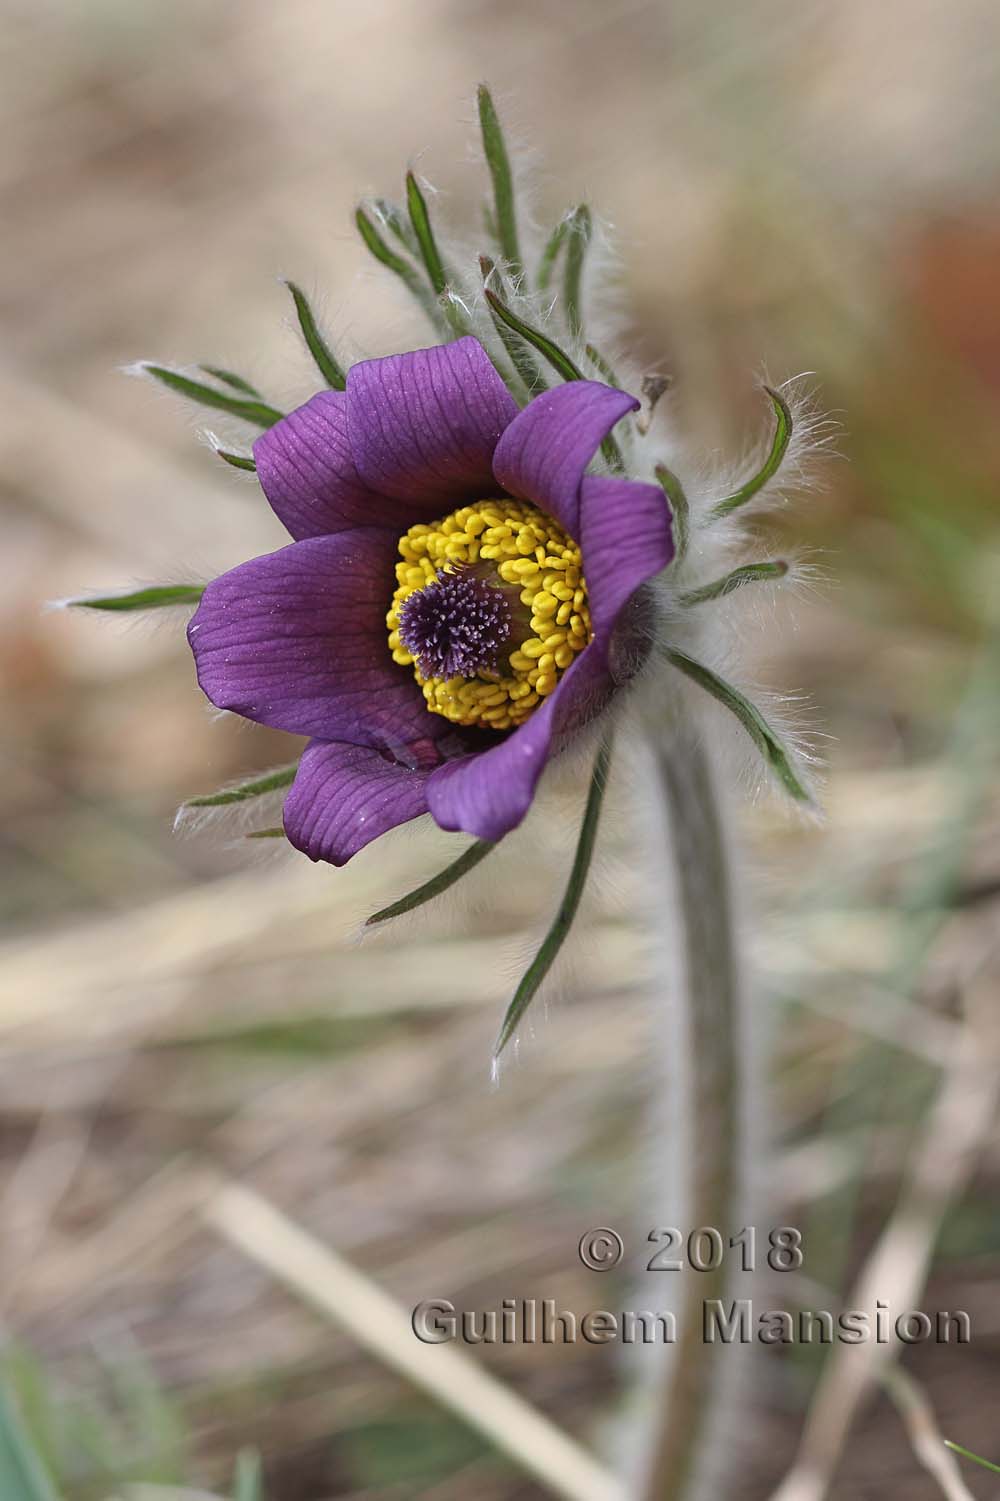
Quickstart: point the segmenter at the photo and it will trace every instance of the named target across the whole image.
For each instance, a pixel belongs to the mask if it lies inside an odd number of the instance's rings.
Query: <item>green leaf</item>
[[[232,467],[251,472],[256,472],[256,464],[253,456],[240,454],[213,445],[213,450],[217,456]]]
[[[177,393],[203,405],[225,411],[231,415],[263,428],[270,428],[285,415],[281,411],[259,400],[233,397],[195,380],[179,371],[163,366],[142,361],[137,368]]]
[[[11,1392],[5,1385],[0,1390],[0,1496],[5,1501],[59,1501],[57,1493],[41,1459],[22,1421]]]
[[[182,809],[230,805],[243,802],[290,785],[294,779],[298,767],[296,763],[272,771],[210,794],[199,796],[188,800],[182,805]]]
[[[567,322],[574,337],[579,337],[582,331],[582,274],[585,257],[592,235],[592,218],[588,205],[582,203],[573,212],[567,224],[567,243],[564,272],[564,303]]]
[[[943,1440],[944,1446],[974,1463],[994,1473],[1000,1474],[1000,1466],[993,1463],[975,1454],[961,1446],[949,1440]]]
[[[733,570],[723,577],[681,595],[680,603],[686,607],[721,598],[748,583],[783,578],[788,572],[788,563],[778,560],[744,565]]]
[[[546,389],[547,383],[524,342],[498,315],[491,304],[490,311],[494,326],[530,397]],[[482,256],[479,260],[485,288],[492,281],[502,297],[506,290],[501,273],[490,257]]]
[[[435,876],[399,900],[378,911],[367,919],[365,926],[375,925],[418,908],[447,890],[483,860],[496,846],[495,842],[480,840],[471,845],[455,860]]]
[[[67,602],[70,607],[122,612],[181,605],[197,604],[201,599],[205,589],[205,585],[168,585],[164,586],[152,586],[130,592],[103,596],[75,598]]]
[[[612,751],[611,739],[609,735],[602,743],[595,759],[588,796],[569,879],[554,920],[531,964],[520,982],[504,1017],[494,1051],[494,1057],[498,1057],[510,1040],[557,956],[570,930],[580,903],[592,859]]]
[[[735,688],[704,665],[677,650],[667,648],[665,655],[672,664],[732,712],[752,739],[763,758],[784,788],[795,800],[812,805],[811,795],[796,775],[790,757],[780,739],[754,704]]]
[[[776,423],[772,444],[761,469],[732,494],[715,505],[710,514],[713,519],[724,516],[743,506],[763,488],[778,470],[786,454],[793,430],[793,421],[790,409],[784,399],[777,391],[765,386],[764,388],[774,407]]]
[[[543,292],[549,290],[557,259],[565,241],[568,230],[568,220],[564,218],[554,229],[544,248],[536,277],[538,289]]]
[[[310,305],[305,295],[296,283],[286,279],[285,284],[292,296],[303,338],[321,375],[331,389],[342,391],[346,388],[346,376],[320,332]]]
[[[421,306],[436,329],[441,329],[443,318],[442,310],[413,265],[388,245],[363,207],[356,209],[355,221],[361,237],[371,254],[384,266],[395,274]]]
[[[688,500],[679,479],[667,466],[660,464],[655,467],[655,476],[669,501],[673,518],[673,536],[675,548],[674,563],[679,562],[686,554],[690,533],[690,513]]]
[[[287,838],[286,833],[283,827],[271,827],[263,829],[249,832],[243,837],[254,840],[267,839]]]
[[[260,1456],[256,1451],[249,1449],[241,1449],[237,1455],[233,1486],[233,1501],[263,1501],[263,1486]]]
[[[206,374],[240,392],[255,398],[261,398],[260,391],[244,378],[235,373],[219,367],[203,364],[198,367]]]
[[[478,111],[484,152],[493,187],[495,232],[501,253],[514,277],[520,274],[522,265],[517,231],[514,187],[509,158],[503,133],[490,92],[484,84],[478,88]]]

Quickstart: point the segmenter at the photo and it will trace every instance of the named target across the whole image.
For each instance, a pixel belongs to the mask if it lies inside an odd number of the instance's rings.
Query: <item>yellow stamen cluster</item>
[[[483,500],[458,510],[439,521],[412,526],[398,542],[402,561],[396,565],[397,586],[387,618],[389,647],[397,664],[412,665],[430,710],[459,724],[505,731],[523,723],[543,699],[554,691],[562,673],[591,639],[591,625],[579,546],[549,517],[530,504],[504,498]],[[400,609],[407,598],[433,581],[439,573],[470,565],[494,567],[498,585],[507,589],[514,626],[511,639],[501,653],[496,672],[480,671],[474,678],[425,678],[399,638]]]

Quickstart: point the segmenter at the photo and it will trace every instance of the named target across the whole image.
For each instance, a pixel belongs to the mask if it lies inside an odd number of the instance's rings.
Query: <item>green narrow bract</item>
[[[497,313],[494,307],[490,305],[491,318],[502,342],[530,397],[546,389],[547,383],[524,342]],[[485,288],[493,281],[503,295],[506,290],[502,276],[490,257],[482,256],[479,261]]]
[[[255,399],[230,396],[166,366],[142,362],[139,368],[173,391],[203,405],[227,412],[231,415],[263,428],[269,428],[284,417],[284,413],[264,402]]]
[[[283,827],[274,826],[263,829],[248,832],[244,837],[253,840],[286,838],[287,836]]]
[[[355,214],[355,222],[364,243],[376,260],[397,276],[420,305],[436,329],[440,330],[442,326],[442,313],[434,297],[428,290],[415,267],[387,244],[363,207],[358,207]]]
[[[586,252],[592,236],[592,219],[588,205],[582,203],[573,212],[567,224],[567,243],[564,272],[564,303],[567,322],[574,337],[579,337],[582,331],[582,275]]]
[[[449,284],[450,278],[440,254],[434,234],[426,201],[414,174],[409,172],[406,179],[407,205],[411,224],[438,308],[448,327],[458,338],[469,332],[469,321],[464,308]]]
[[[198,604],[204,593],[205,585],[178,585],[152,586],[125,593],[68,600],[70,607],[116,612],[125,612],[171,606]]]
[[[217,456],[232,467],[251,472],[256,472],[256,463],[252,456],[240,454],[214,446],[214,451]]]
[[[734,687],[705,666],[677,650],[667,648],[665,655],[671,664],[695,682],[735,715],[784,789],[796,800],[808,804],[812,803],[811,795],[797,776],[788,753],[777,734],[769,725],[757,707]]]
[[[383,198],[378,198],[372,201],[382,222],[396,237],[403,246],[413,255],[419,255],[417,243],[407,219],[398,206]]]
[[[203,364],[198,367],[206,374],[240,392],[255,398],[261,398],[261,392],[244,378],[235,373],[219,367]]]
[[[213,793],[189,799],[182,805],[182,809],[221,806],[239,803],[288,786],[293,782],[297,769],[297,762]]]
[[[566,381],[581,380],[584,376],[575,363],[553,340],[527,323],[514,313],[494,291],[486,288],[485,297],[491,308],[504,324],[539,351],[556,372]]]
[[[655,476],[669,501],[673,518],[674,562],[679,562],[685,556],[688,546],[690,530],[690,514],[688,500],[678,477],[662,463],[655,467]]]
[[[788,573],[788,564],[781,560],[742,565],[721,578],[681,595],[680,603],[685,606],[692,606],[724,597],[745,584],[782,578]]]
[[[566,381],[582,380],[586,378],[573,360],[552,339],[527,323],[512,311],[502,299],[490,289],[486,289],[484,295],[492,311],[506,325],[540,352],[546,360]],[[619,446],[613,437],[609,436],[601,443],[601,451],[610,468],[623,473],[625,467]]]
[[[495,842],[480,840],[468,847],[458,858],[429,880],[399,900],[378,911],[366,920],[366,926],[372,926],[416,909],[444,892],[479,864],[496,846]]]
[[[331,389],[342,391],[346,388],[346,375],[321,334],[308,300],[296,283],[286,279],[285,284],[293,298],[301,332],[308,349],[321,375]]]
[[[588,796],[569,879],[552,925],[518,987],[504,1017],[494,1051],[494,1057],[498,1057],[512,1037],[530,1004],[553,964],[569,932],[577,912],[591,864],[611,758],[611,736],[602,742],[595,760]]]
[[[407,204],[411,224],[430,283],[436,296],[440,298],[447,288],[448,280],[433,232],[425,198],[413,172],[408,172],[406,180]]]
[[[493,226],[498,245],[512,275],[516,278],[521,272],[521,259],[516,220],[516,206],[512,171],[504,137],[491,95],[485,84],[478,88],[478,110],[484,153],[492,182],[494,197]]]
[[[556,226],[545,246],[540,260],[536,279],[539,291],[546,291],[550,284],[555,269],[555,265],[567,234],[568,222],[565,218]]]
[[[715,505],[710,514],[712,518],[722,517],[741,507],[754,497],[768,482],[778,470],[786,454],[793,430],[793,420],[789,406],[779,392],[766,386],[764,388],[774,407],[776,426],[770,450],[760,470],[733,493]]]
[[[612,366],[596,347],[591,343],[586,343],[585,348],[585,353],[588,359],[606,383],[618,389],[624,389]]]

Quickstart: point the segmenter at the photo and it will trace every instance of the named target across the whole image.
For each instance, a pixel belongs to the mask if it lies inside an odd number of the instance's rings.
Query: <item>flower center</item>
[[[440,572],[429,584],[406,597],[399,611],[398,633],[402,646],[411,654],[425,678],[475,677],[480,671],[495,673],[501,647],[510,639],[511,611],[504,590],[465,566],[452,572]]]
[[[400,540],[397,585],[387,617],[389,647],[396,662],[412,667],[430,710],[460,724],[506,731],[517,726],[555,689],[561,675],[592,637],[579,548],[552,519],[528,503],[497,497],[466,506],[435,522],[412,526]]]

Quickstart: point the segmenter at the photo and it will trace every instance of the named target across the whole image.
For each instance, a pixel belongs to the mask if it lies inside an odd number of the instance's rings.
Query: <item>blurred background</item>
[[[607,1223],[644,1242],[642,1139],[651,1020],[626,827],[611,835],[617,874],[593,919],[595,960],[494,1089],[488,1053],[532,921],[566,868],[562,845],[466,918],[435,912],[388,943],[354,944],[358,920],[440,866],[442,843],[413,830],[367,851],[342,873],[260,853],[238,837],[175,838],[171,815],[183,798],[293,757],[289,739],[205,712],[176,616],[154,628],[42,610],[43,602],[86,590],[205,577],[281,542],[250,477],[226,470],[198,438],[205,417],[119,371],[136,357],[230,365],[282,405],[314,388],[278,275],[320,294],[327,325],[349,357],[418,343],[421,329],[353,236],[352,207],[364,191],[398,195],[408,160],[441,188],[437,209],[477,228],[472,91],[483,78],[540,166],[537,212],[546,224],[586,196],[618,233],[628,343],[639,362],[674,376],[674,413],[708,450],[737,453],[763,419],[752,375],[810,372],[843,428],[824,485],[774,522],[772,545],[803,544],[833,582],[763,631],[751,650],[759,681],[810,693],[830,764],[826,827],[797,829],[765,802],[746,812],[742,834],[755,884],[752,953],[774,1040],[769,1083],[775,1217],[805,1230],[804,1306],[837,1306],[877,1239],[915,1157],[944,1128],[933,1112],[956,1038],[985,1035],[1000,992],[1000,603],[1000,131],[1000,16],[993,0],[719,0],[375,1],[354,8],[319,0],[6,0],[0,32],[2,391],[0,667],[5,700],[0,799],[0,1300],[5,1378],[26,1432],[70,1501],[141,1495],[138,1483],[230,1492],[237,1451],[258,1448],[270,1501],[411,1497],[522,1501],[548,1493],[263,1264],[228,1218],[225,1184],[238,1180],[407,1306],[436,1295],[476,1309],[515,1295],[595,1307],[595,1282],[574,1253],[583,1230]],[[954,1201],[923,1228],[932,1263],[921,1307],[969,1311],[973,1345],[916,1347],[905,1358],[948,1437],[1000,1461],[1000,1150],[988,1109],[949,1179]],[[467,1352],[583,1443],[610,1439],[626,1385],[619,1352],[581,1345]],[[756,1351],[755,1409],[737,1435],[744,1497],[767,1496],[792,1460],[823,1352]],[[937,1495],[888,1396],[876,1392],[857,1414],[831,1495],[919,1500]],[[625,1276],[600,1281],[600,1305],[628,1306]],[[965,1470],[973,1494],[993,1495],[985,1472]]]

